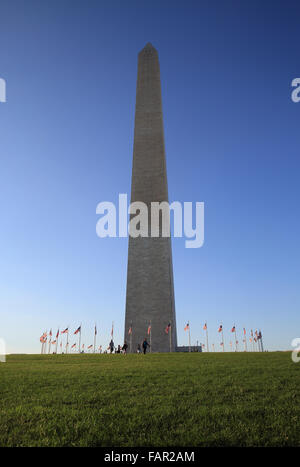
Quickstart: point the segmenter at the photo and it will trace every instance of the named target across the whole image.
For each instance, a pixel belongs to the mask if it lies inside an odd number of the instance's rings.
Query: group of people
[[[125,341],[123,346],[121,347],[119,344],[116,348],[113,341],[113,339],[112,338],[109,344],[108,349],[112,355],[112,353],[120,353],[127,354],[128,346],[127,342]],[[136,351],[136,353],[140,354],[143,352],[145,355],[149,346],[150,348],[150,345],[147,340],[146,338],[143,340],[142,347],[141,344],[138,344]]]

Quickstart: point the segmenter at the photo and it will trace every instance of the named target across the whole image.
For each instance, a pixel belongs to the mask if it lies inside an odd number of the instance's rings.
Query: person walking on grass
[[[150,348],[150,344],[148,343],[146,338],[145,338],[142,345],[143,349],[143,353],[146,354],[147,349],[148,345]]]
[[[122,349],[125,355],[127,354],[127,350],[128,346],[125,340],[123,347],[122,348]]]
[[[114,343],[112,339],[111,340],[109,346],[110,352],[112,355],[114,348]]]

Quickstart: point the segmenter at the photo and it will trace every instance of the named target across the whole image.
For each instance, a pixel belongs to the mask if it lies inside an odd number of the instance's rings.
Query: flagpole
[[[261,344],[259,336],[259,333],[257,339],[259,352],[261,352]]]
[[[94,352],[95,354],[96,344],[96,336],[97,332],[96,327],[96,322],[95,324],[94,339]]]
[[[150,337],[149,335],[150,339],[150,353],[152,353],[152,332],[151,319],[150,321]]]
[[[172,329],[171,322],[170,324],[170,351],[171,353],[171,348],[172,346],[171,344],[172,340],[171,342]]]
[[[222,337],[223,347],[222,345],[223,349],[223,353],[225,351],[224,348],[225,347],[224,342],[223,329],[223,325],[222,327]]]
[[[213,353],[215,351],[214,346],[214,342],[212,345]]]
[[[235,341],[235,345],[236,353],[238,350],[237,343],[236,332],[236,328],[234,323],[234,327]]]
[[[132,353],[132,334],[133,330],[132,327],[132,323],[131,321],[130,330],[130,353]]]
[[[263,347],[263,343],[261,331],[259,331],[261,344],[261,351],[264,352]]]
[[[43,354],[46,354],[47,338],[47,329],[45,335],[46,333],[46,336],[44,341],[43,350]]]
[[[52,329],[51,331],[51,335],[49,332],[50,339],[49,337],[48,350],[48,354],[50,354],[50,349],[52,337]]]
[[[207,324],[206,322],[206,338],[207,352],[209,352],[208,336]]]
[[[79,344],[78,351],[80,355],[81,349],[81,330],[82,322],[80,325],[79,340]]]
[[[189,339],[189,352],[191,352],[191,345],[190,330],[190,326],[188,322]]]
[[[67,335],[66,348],[66,355],[68,352],[68,347],[69,343],[68,338],[69,331],[67,331]]]

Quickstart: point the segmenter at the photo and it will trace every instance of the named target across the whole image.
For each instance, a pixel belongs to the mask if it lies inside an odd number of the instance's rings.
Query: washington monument
[[[159,221],[159,235],[151,238],[151,219],[150,210],[151,202],[168,202],[168,193],[165,154],[160,76],[158,53],[149,42],[141,51],[138,56],[138,68],[136,98],[131,197],[131,203],[138,201],[146,204],[149,212],[148,221],[149,237],[129,237],[125,327],[124,340],[128,343],[130,352],[136,352],[138,346],[146,337],[152,352],[167,352],[176,350],[177,344],[171,241],[170,237],[162,236],[162,229]]]

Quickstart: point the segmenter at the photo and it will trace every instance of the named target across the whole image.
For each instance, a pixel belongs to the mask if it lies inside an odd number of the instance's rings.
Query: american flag
[[[189,324],[188,322],[184,328],[185,331],[189,329]]]
[[[207,330],[207,323],[205,323],[205,326],[204,324],[203,330]]]
[[[79,332],[81,331],[81,327],[80,325],[74,333],[75,335]]]
[[[222,330],[222,325],[220,325],[218,331],[219,332],[223,331]]]
[[[89,345],[88,348],[89,349],[93,347],[93,345]]]
[[[129,335],[132,334],[132,326],[130,326],[128,332]]]
[[[68,332],[68,328],[65,329],[65,330],[60,333],[62,334],[67,333]]]
[[[151,325],[148,326],[147,334],[150,335],[151,331]]]
[[[170,327],[171,329],[171,324],[169,323],[165,329],[166,334],[168,334]]]
[[[231,330],[231,332],[235,332],[235,326],[233,326]]]

